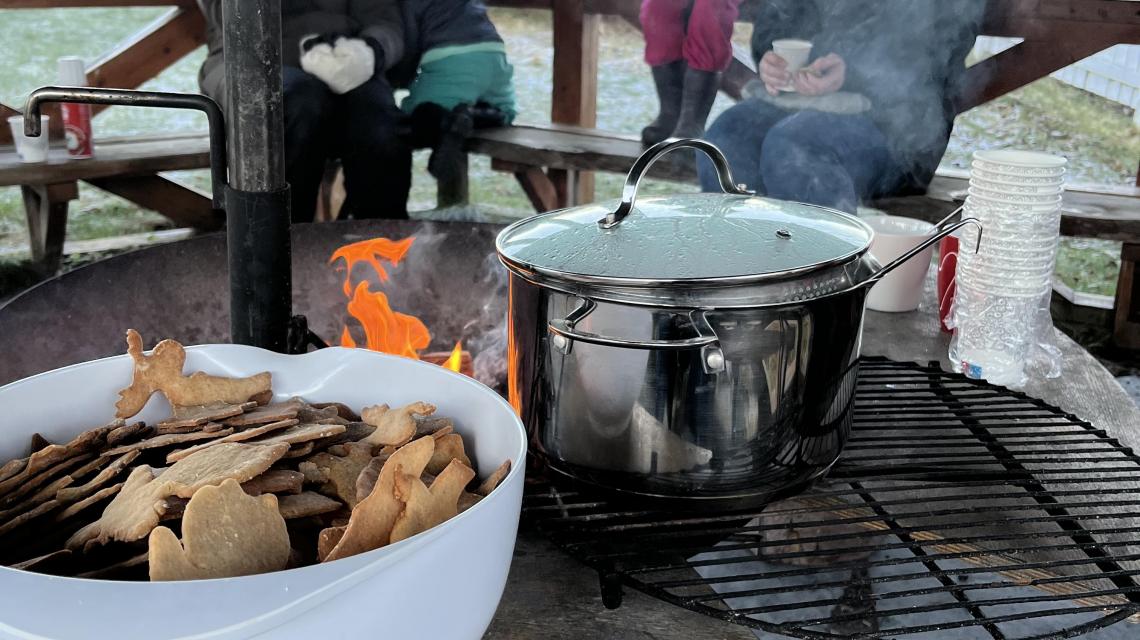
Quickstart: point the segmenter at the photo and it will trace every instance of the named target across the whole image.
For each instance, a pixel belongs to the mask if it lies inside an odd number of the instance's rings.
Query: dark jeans
[[[785,111],[761,100],[749,99],[725,111],[709,127],[704,138],[721,148],[728,160],[736,181],[772,198],[822,205],[853,213],[861,201],[899,189],[903,175],[892,159],[884,135],[870,119],[862,115],[841,115],[808,110],[796,112]],[[703,191],[720,191],[719,183],[712,165],[698,153],[698,170]]]
[[[379,76],[343,95],[333,94],[322,81],[298,68],[285,65],[284,72],[286,178],[291,186],[292,218],[295,223],[313,221],[320,184],[328,158],[340,158],[344,173],[346,198],[340,217],[367,218],[407,218],[406,204],[411,182],[411,150],[398,133],[403,116],[395,104],[391,87]]]

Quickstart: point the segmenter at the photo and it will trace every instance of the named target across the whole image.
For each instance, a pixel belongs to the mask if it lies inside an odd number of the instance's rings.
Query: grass
[[[1028,147],[1061,153],[1071,158],[1071,181],[1117,185],[1131,184],[1140,150],[1140,133],[1125,108],[1046,78],[960,116],[944,162],[957,167],[968,166],[969,154],[976,149],[999,147]],[[30,89],[54,80],[56,57],[76,54],[93,61],[161,15],[166,9],[125,8],[105,9],[0,10],[0,21],[7,37],[0,51],[0,101],[17,106]],[[601,25],[597,126],[606,130],[636,132],[653,117],[657,105],[650,78],[641,58],[641,35],[620,20],[606,20]],[[548,12],[493,9],[493,17],[506,41],[515,74],[521,121],[547,121],[550,113],[552,51]],[[150,230],[168,225],[165,219],[84,184],[79,202],[73,204],[68,233],[70,239],[85,239]],[[1119,265],[1119,243],[1065,239],[1058,262],[1058,275],[1069,285],[1084,291],[1112,294]],[[204,118],[191,112],[115,107],[95,118],[96,135],[119,135],[176,130],[205,130]],[[530,206],[511,176],[491,171],[488,158],[472,158],[470,182],[473,202],[506,218],[529,214]],[[18,188],[0,189],[0,249],[26,244],[26,229]],[[150,89],[196,91],[196,74],[204,54],[200,49],[143,86]],[[427,210],[435,206],[435,184],[425,171],[426,154],[418,152],[410,208]],[[596,181],[597,198],[616,198],[621,190],[622,175],[598,174]],[[646,186],[647,193],[692,190],[694,186],[655,182]],[[207,188],[207,172],[180,172],[176,178]],[[732,103],[722,95],[714,106],[713,117]],[[742,25],[734,39],[746,44],[748,29]]]

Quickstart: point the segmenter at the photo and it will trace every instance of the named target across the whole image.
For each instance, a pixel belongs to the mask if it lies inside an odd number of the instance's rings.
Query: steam
[[[469,350],[475,354],[473,360],[473,373],[476,380],[493,388],[499,388],[507,378],[507,297],[508,277],[506,271],[499,262],[495,254],[489,254],[481,265],[484,275],[481,281],[489,295],[481,307],[479,316],[464,327],[463,334],[471,337],[466,340]]]

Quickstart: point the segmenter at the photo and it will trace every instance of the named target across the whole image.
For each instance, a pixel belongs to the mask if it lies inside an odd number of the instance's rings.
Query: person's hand
[[[787,62],[773,51],[768,51],[762,56],[759,66],[759,76],[769,94],[775,96],[779,94],[780,90],[792,82],[791,74],[787,70]]]
[[[375,48],[365,40],[337,33],[328,33],[306,37],[301,40],[302,55],[300,60],[302,69],[325,82],[334,93],[341,94],[346,93],[362,85],[374,76],[377,69],[383,69],[383,51],[380,50],[379,66]]]
[[[838,54],[831,53],[818,59],[795,74],[794,85],[797,92],[804,95],[817,96],[834,93],[840,90],[845,82],[846,63]]]

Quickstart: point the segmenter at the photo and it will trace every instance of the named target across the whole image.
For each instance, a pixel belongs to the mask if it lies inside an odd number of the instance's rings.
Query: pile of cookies
[[[134,366],[131,384],[120,392],[115,422],[84,432],[66,444],[54,444],[34,435],[29,456],[0,465],[0,561],[9,566],[58,575],[115,579],[183,580],[242,576],[336,560],[397,542],[441,523],[468,508],[493,491],[509,471],[509,459],[480,483],[450,419],[435,415],[435,407],[422,401],[394,409],[382,404],[363,408],[359,414],[341,403],[311,403],[299,398],[273,404],[270,373],[235,379],[196,372],[184,376],[185,351],[179,343],[165,339],[146,355],[139,334],[131,329],[126,338]],[[172,405],[172,416],[154,425],[131,420],[157,391]]]

